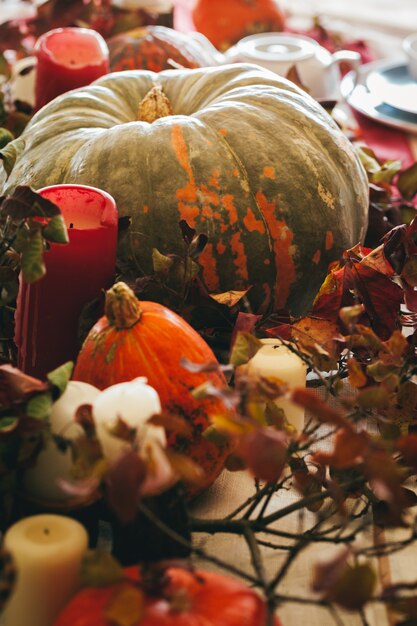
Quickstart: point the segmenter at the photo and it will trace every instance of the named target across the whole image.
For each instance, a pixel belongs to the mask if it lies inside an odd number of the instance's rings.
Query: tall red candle
[[[17,302],[15,321],[15,340],[18,350],[18,367],[28,374],[41,378],[47,373],[68,360],[75,360],[78,348],[78,325],[81,312],[85,305],[100,295],[101,290],[106,289],[114,283],[117,240],[117,209],[114,199],[106,192],[89,186],[66,184],[44,188],[38,192],[60,208],[68,230],[69,244],[51,244],[51,248],[43,254],[47,273],[42,279],[32,284],[21,281]]]
[[[49,31],[40,36],[35,45],[34,51],[37,58],[37,67],[35,85],[35,108],[39,109],[58,95],[70,90],[87,85],[109,71],[109,52],[106,42],[98,32],[88,28],[66,27]]]

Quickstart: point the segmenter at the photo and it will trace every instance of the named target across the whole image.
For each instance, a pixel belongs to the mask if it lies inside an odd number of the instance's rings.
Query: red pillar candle
[[[87,85],[109,71],[109,52],[106,42],[98,32],[87,28],[67,27],[54,29],[43,34],[37,41],[34,49],[37,60],[37,68],[35,84],[35,108],[39,109],[58,95],[70,90]]]
[[[106,289],[114,283],[117,239],[117,209],[114,199],[106,192],[89,186],[70,184],[62,184],[41,189],[38,193],[53,202],[60,208],[68,230],[69,244],[53,244],[44,254],[46,276],[31,285],[21,280],[15,318],[15,340],[18,350],[18,367],[28,374],[43,379],[47,373],[68,360],[75,360],[78,348],[78,322],[83,307],[100,295],[101,290]]]

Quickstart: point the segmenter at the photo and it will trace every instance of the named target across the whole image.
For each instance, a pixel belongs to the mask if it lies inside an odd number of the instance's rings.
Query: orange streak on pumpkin
[[[257,219],[252,209],[248,208],[245,216],[243,219],[244,224],[246,228],[250,233],[256,231],[262,234],[265,232],[265,226],[262,220]]]
[[[209,184],[213,187],[214,187],[218,189],[220,188],[220,184],[219,179],[220,173],[218,169],[214,170],[211,177],[210,176]]]
[[[283,308],[288,298],[291,286],[296,278],[296,270],[292,254],[293,240],[293,233],[288,227],[285,221],[277,219],[277,208],[274,202],[269,202],[262,191],[256,192],[256,198],[268,227],[273,244],[273,249],[275,258],[276,276],[276,281],[274,291],[274,304],[276,309]]]
[[[319,264],[321,257],[321,252],[319,248],[314,254],[312,258],[312,262],[316,264]]]
[[[203,267],[203,275],[204,281],[210,291],[215,291],[219,289],[219,282],[217,268],[217,264],[216,259],[213,253],[213,243],[208,243],[200,257],[200,260]]]
[[[238,177],[239,175],[239,170],[236,168],[235,167],[232,171],[233,176]]]
[[[213,190],[211,190],[205,185],[201,185],[201,193],[203,194],[205,203],[210,203],[216,207],[220,205],[221,200],[217,192]]]
[[[226,232],[228,228],[228,225],[223,223],[220,226],[220,231],[222,234]]]
[[[272,180],[274,180],[276,176],[275,172],[275,168],[271,166],[265,166],[263,170],[263,176]]]
[[[241,233],[236,231],[231,237],[230,241],[231,249],[233,253],[233,262],[236,268],[236,274],[246,281],[248,280],[247,261],[247,256],[245,253],[245,249],[244,245],[241,240]]]
[[[238,216],[236,208],[233,201],[233,195],[229,194],[227,194],[222,197],[222,200],[223,204],[228,214],[229,219],[229,223],[231,226],[234,224],[238,222]]]
[[[334,243],[334,236],[332,231],[328,231],[326,232],[325,241],[325,248],[327,251],[331,249],[333,247]]]
[[[222,129],[218,129],[220,130],[218,131],[220,135],[225,136],[226,136],[228,132],[226,128],[220,128]]]
[[[199,214],[199,207],[194,204],[197,200],[198,194],[198,189],[194,177],[188,155],[187,146],[183,136],[181,127],[175,124],[172,129],[171,141],[174,152],[179,163],[187,175],[189,179],[185,186],[177,190],[176,195],[178,202],[178,210],[182,219],[185,219],[191,227],[195,227],[195,221]]]
[[[218,242],[216,246],[216,249],[219,255],[221,256],[226,250],[226,246],[222,243],[224,242]]]
[[[146,214],[149,212],[149,207],[148,205],[144,205],[143,208],[143,213]]]

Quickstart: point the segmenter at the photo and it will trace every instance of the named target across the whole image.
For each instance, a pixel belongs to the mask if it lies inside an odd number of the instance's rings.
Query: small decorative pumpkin
[[[140,377],[130,381],[112,385],[103,390],[94,401],[92,407],[92,412],[97,434],[105,457],[111,461],[115,460],[128,449],[130,449],[130,444],[111,434],[112,429],[117,425],[117,421],[121,419],[128,427],[136,430],[136,440],[140,448],[152,441],[157,441],[162,447],[166,445],[165,431],[162,427],[148,424],[148,419],[154,415],[161,412],[161,406],[158,394],[153,387],[147,384],[146,378]]]
[[[196,29],[203,34],[220,50],[225,50],[242,38],[248,35],[260,32],[271,32],[284,30],[285,22],[284,15],[275,0],[226,0],[197,0],[192,11],[192,16]]]
[[[171,432],[167,441],[170,445],[195,460],[204,469],[206,480],[201,483],[201,490],[211,484],[220,472],[229,449],[227,445],[215,444],[203,437],[203,433],[210,424],[209,413],[223,413],[227,410],[221,401],[208,399],[200,401],[193,398],[191,391],[196,387],[207,382],[218,387],[226,387],[226,380],[220,372],[192,373],[181,366],[180,357],[186,357],[192,362],[202,364],[216,361],[214,354],[197,332],[183,319],[162,305],[152,302],[139,302],[128,286],[123,283],[117,283],[106,294],[105,314],[90,331],[79,353],[72,378],[88,382],[102,389],[143,375],[159,395],[163,410],[185,418],[191,427],[191,434],[187,436]],[[93,414],[105,410],[98,397]]]
[[[252,589],[236,579],[217,573],[199,570],[193,572],[173,567],[166,571],[167,584],[160,593],[145,593],[144,607],[141,593],[136,587],[133,579],[137,578],[136,568],[130,568],[124,571],[132,580],[127,579],[104,587],[85,587],[78,592],[55,620],[53,626],[109,626],[115,622],[114,618],[123,605],[123,598],[129,601],[130,617],[137,614],[136,620],[132,619],[128,623],[134,626],[260,626],[267,623],[267,614],[264,600]],[[280,626],[280,621],[276,617],[273,621],[273,626]]]
[[[182,218],[195,230],[208,234],[208,243],[199,258],[202,278],[211,293],[246,289],[254,313],[266,313],[286,307],[294,314],[304,313],[310,306],[332,262],[364,237],[369,196],[367,176],[351,144],[317,101],[285,79],[253,65],[232,64],[227,66],[165,71],[157,74],[145,71],[119,72],[100,78],[94,84],[60,96],[36,113],[20,138],[2,149],[4,171],[0,163],[0,194],[9,194],[19,184],[38,188],[63,182],[86,184],[104,189],[115,198],[120,216],[131,216],[131,237],[126,237],[119,246],[119,260],[136,275],[152,275],[154,248],[162,254],[184,255],[184,243],[178,224]],[[143,100],[154,105],[155,116],[143,118],[137,113]],[[163,97],[171,106],[158,106]]]
[[[210,61],[206,59],[201,47],[190,37],[169,27],[151,25],[119,34],[108,40],[110,67],[111,71],[119,71],[137,69],[146,69],[157,72],[167,69],[171,69],[176,65],[188,68],[195,68],[210,65]]]
[[[45,447],[38,454],[35,464],[24,472],[22,480],[22,487],[24,495],[32,501],[46,505],[62,505],[74,499],[73,495],[66,492],[59,486],[59,480],[72,481],[71,469],[73,465],[73,461],[70,449],[64,450],[59,449],[58,444],[51,438],[46,441]],[[88,383],[79,381],[69,381],[64,393],[53,405],[49,419],[51,431],[51,435],[59,435],[72,441],[85,434],[82,428],[75,420],[75,415],[78,407],[84,404],[92,404],[95,398],[100,395],[100,390]]]

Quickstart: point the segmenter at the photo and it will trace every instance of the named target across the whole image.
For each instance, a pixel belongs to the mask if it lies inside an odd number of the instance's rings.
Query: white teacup
[[[198,33],[193,33],[194,38],[202,45],[207,53],[211,55],[214,64],[218,65],[223,63],[240,62],[254,63],[285,77],[291,68],[295,66],[301,82],[313,97],[319,100],[328,100],[339,99],[341,75],[339,66],[341,62],[347,62],[353,69],[357,70],[360,63],[360,55],[355,51],[341,50],[332,54],[312,38],[296,34],[272,32],[251,35],[241,39],[238,43],[223,54],[217,51],[205,37]]]
[[[413,33],[404,39],[402,43],[402,47],[407,57],[408,63],[408,71],[411,77],[415,80],[417,80],[417,33]]]

